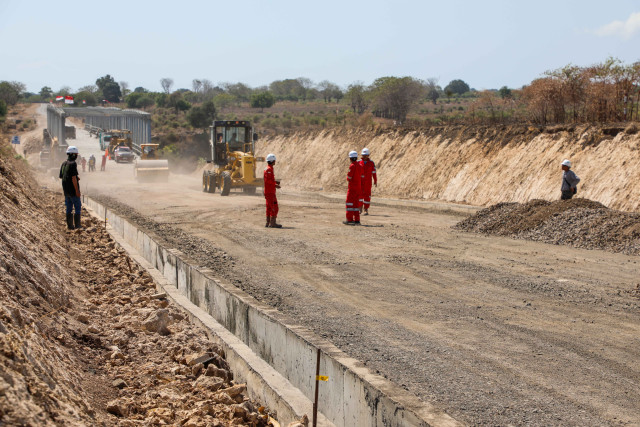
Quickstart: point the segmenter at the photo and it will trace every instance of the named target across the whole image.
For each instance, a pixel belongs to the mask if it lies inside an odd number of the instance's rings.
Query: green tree
[[[41,95],[42,100],[46,100],[52,97],[53,93],[52,89],[50,87],[46,86],[43,86],[39,93],[40,97]]]
[[[226,93],[222,93],[214,97],[213,102],[214,102],[217,109],[222,111],[228,107],[235,101],[235,97],[232,95]]]
[[[251,95],[251,89],[246,85],[242,83],[234,83],[236,84],[225,83],[223,86],[227,93],[233,96],[237,101],[242,102],[249,102]]]
[[[274,105],[275,99],[273,95],[269,92],[263,92],[259,93],[254,93],[251,97],[251,108],[260,108],[262,113],[265,108],[269,108]]]
[[[149,91],[143,87],[136,87],[134,90],[135,93],[148,93]]]
[[[20,90],[21,84],[14,82],[2,81],[0,84],[0,100],[4,101],[8,107],[10,105],[15,105],[18,101],[20,97],[21,92]]]
[[[97,104],[97,100],[95,96],[95,95],[90,92],[86,91],[80,91],[74,95],[74,100],[75,104],[81,105],[92,106],[96,106]],[[84,100],[86,104],[83,104],[83,100]]]
[[[202,107],[206,114],[208,119],[209,123],[211,123],[215,120],[216,116],[217,113],[215,104],[212,99],[208,101],[204,103],[203,103]]]
[[[455,94],[461,95],[469,91],[470,89],[469,85],[465,82],[463,80],[457,79],[453,80],[444,88],[445,92],[448,90]]]
[[[137,99],[136,104],[137,108],[142,108],[143,110],[150,106],[154,105],[155,101],[153,97],[149,94],[144,94],[139,98]]]
[[[191,109],[187,115],[187,119],[192,127],[200,129],[206,129],[212,123],[208,118],[206,111],[202,107],[196,106],[191,108]]]
[[[286,79],[272,82],[269,86],[270,92],[275,96],[277,100],[286,100],[297,101],[300,99],[304,99],[304,97],[306,90],[299,80],[300,79]]]
[[[156,105],[161,108],[164,108],[168,106],[168,104],[169,96],[165,93],[161,93],[156,96],[155,101]]]
[[[368,95],[366,87],[360,82],[356,82],[348,86],[347,91],[345,95],[354,113],[361,114],[365,111],[368,106]]]
[[[102,93],[102,98],[112,103],[118,103],[122,95],[120,85],[116,82],[114,78],[108,74],[103,77],[97,79],[96,84]]]
[[[422,95],[424,91],[424,87],[422,82],[411,77],[384,77],[376,79],[372,85],[373,103],[373,113],[377,116],[396,120],[401,122],[405,120],[410,109]]]
[[[512,98],[512,91],[506,86],[504,86],[499,89],[499,94],[502,99],[508,99]]]
[[[126,97],[126,101],[127,107],[131,108],[135,108],[138,107],[137,102],[140,98],[144,96],[144,94],[139,92],[132,92]]]
[[[0,99],[0,121],[4,121],[7,114],[7,105],[4,100]]]

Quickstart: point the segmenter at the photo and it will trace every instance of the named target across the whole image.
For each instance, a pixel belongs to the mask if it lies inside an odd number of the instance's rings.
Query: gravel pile
[[[640,254],[640,214],[623,212],[610,209],[600,203],[585,199],[578,198],[566,201],[559,200],[552,202],[541,200],[532,200],[526,203],[501,203],[482,210],[455,225],[454,228],[458,230],[505,236],[590,249],[599,249],[634,255]]]

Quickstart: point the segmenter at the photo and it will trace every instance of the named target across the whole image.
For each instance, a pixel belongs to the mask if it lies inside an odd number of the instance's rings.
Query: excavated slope
[[[398,130],[377,131],[349,129],[303,133],[265,138],[259,142],[256,151],[261,155],[273,152],[279,157],[276,172],[285,188],[339,192],[346,190],[345,177],[348,165],[347,152],[368,147],[378,168],[379,184],[373,196],[447,201],[485,206],[502,202],[526,202],[532,199],[558,200],[561,181],[560,161],[567,157],[574,162],[574,170],[582,180],[578,196],[599,202],[611,208],[627,211],[638,211],[640,204],[640,159],[640,138],[633,125],[627,128],[561,127],[542,129],[530,127],[444,127],[418,131]]]

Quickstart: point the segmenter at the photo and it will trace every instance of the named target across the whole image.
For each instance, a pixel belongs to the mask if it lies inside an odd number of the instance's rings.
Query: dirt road
[[[106,172],[81,173],[81,185],[85,194],[100,198],[134,218],[203,265],[212,267],[218,275],[289,316],[292,322],[310,328],[368,366],[423,399],[434,403],[458,420],[477,425],[640,425],[640,366],[640,301],[633,291],[639,282],[638,257],[463,233],[450,228],[463,217],[424,210],[375,206],[361,227],[343,226],[344,202],[317,194],[284,191],[279,197],[283,230],[264,229],[264,198],[233,193],[227,197],[201,192],[199,176],[172,175],[168,184],[138,186],[134,181],[132,165],[108,163]],[[78,128],[76,144],[83,155],[99,152],[97,140]],[[60,182],[42,177],[44,184],[57,189]]]

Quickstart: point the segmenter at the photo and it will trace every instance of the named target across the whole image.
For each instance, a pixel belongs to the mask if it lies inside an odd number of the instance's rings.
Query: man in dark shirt
[[[572,198],[577,192],[577,185],[580,181],[580,179],[571,169],[572,165],[568,158],[562,161],[561,167],[563,171],[563,179],[561,187],[561,200],[568,200]]]
[[[59,176],[62,181],[62,185],[65,198],[66,212],[67,229],[81,229],[81,194],[79,184],[79,178],[76,161],[78,154],[78,149],[74,146],[69,146],[67,150],[68,159],[62,163]],[[75,208],[75,215],[72,213]]]

